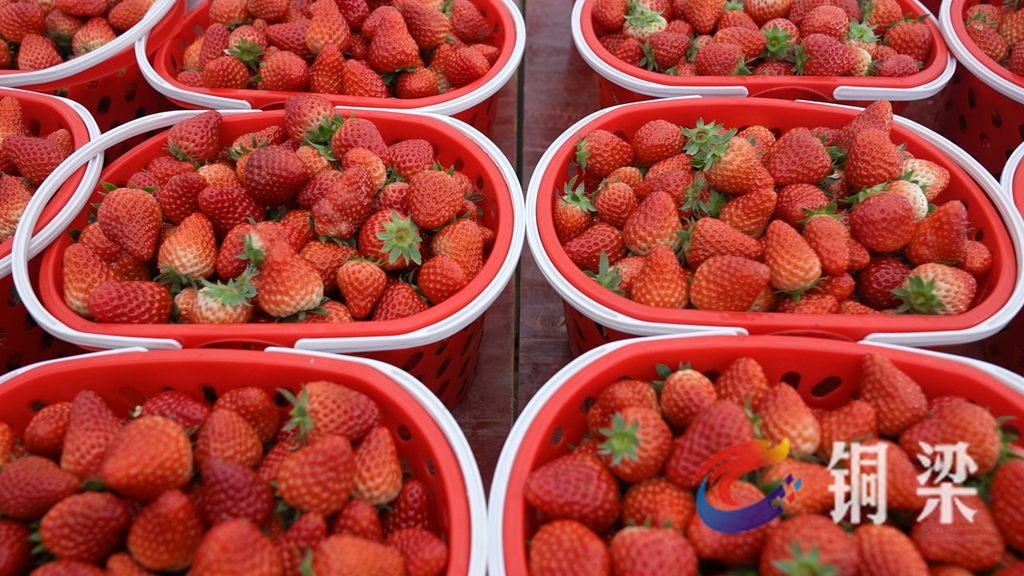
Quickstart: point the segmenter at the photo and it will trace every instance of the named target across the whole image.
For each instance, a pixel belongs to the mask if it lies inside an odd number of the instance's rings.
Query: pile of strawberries
[[[45,69],[99,49],[141,21],[155,0],[47,0],[43,1],[11,2],[0,7],[0,34],[6,42],[0,42],[0,69],[12,69],[28,71]]]
[[[611,54],[630,65],[661,73],[679,76],[779,75],[904,77],[917,73],[928,59],[935,40],[923,17],[914,19],[905,14],[898,0],[859,1],[855,0],[625,0],[594,0],[592,19],[600,43]]]
[[[63,297],[73,311],[101,322],[223,324],[277,321],[329,322],[382,321],[408,317],[452,297],[481,271],[495,234],[479,222],[478,189],[463,172],[437,165],[435,145],[425,139],[409,138],[387,145],[373,122],[356,116],[343,119],[323,96],[302,94],[287,99],[283,126],[274,124],[226,143],[221,141],[222,115],[212,110],[179,123],[167,132],[168,153],[150,160],[145,168],[133,174],[123,187],[108,185],[94,218],[63,253]]]
[[[69,131],[63,127],[41,137],[31,135],[22,107],[16,97],[7,96],[0,99],[0,174],[0,243],[12,237],[24,211],[34,191],[57,166],[75,150],[75,144]]]
[[[530,518],[539,511],[542,525],[527,543],[530,576],[565,574],[633,576],[690,575],[703,574],[747,574],[750,567],[762,576],[809,575],[967,576],[1000,568],[999,576],[1024,574],[1024,565],[1013,550],[1024,550],[1024,463],[1017,448],[1007,448],[996,418],[985,408],[957,396],[927,398],[921,387],[883,354],[869,354],[862,357],[858,398],[835,410],[810,409],[792,385],[768,382],[761,365],[751,357],[736,358],[713,380],[686,365],[674,371],[659,365],[663,381],[618,380],[602,390],[586,414],[587,431],[582,438],[568,439],[577,449],[531,471],[524,488]],[[715,454],[757,439],[777,444],[788,438],[790,457],[732,484],[730,504],[716,488],[707,491],[708,502],[721,510],[734,510],[758,502],[789,478],[801,480],[793,500],[782,499],[783,516],[750,530],[729,535],[710,528],[695,511],[695,492],[702,482],[700,471]],[[923,462],[934,462],[938,452],[927,453],[920,443],[936,446],[966,442],[966,453],[976,464],[962,486],[983,487],[977,495],[956,497],[973,512],[970,521],[954,507],[952,522],[943,523],[938,508],[919,521],[928,499],[917,492]],[[873,505],[859,510],[859,520],[852,517],[853,507],[833,520],[835,480],[828,466],[836,458],[836,468],[849,474],[852,442],[886,451],[884,475],[888,517],[877,525],[867,518],[876,511]],[[860,477],[883,474],[874,463],[861,458]],[[833,453],[835,442],[845,443],[845,452]],[[938,481],[935,473],[924,486]]]
[[[377,566],[381,575],[441,575],[447,563],[447,546],[440,536],[433,496],[428,486],[415,478],[405,479],[392,432],[382,424],[381,408],[368,396],[339,384],[321,381],[304,384],[297,398],[286,390],[281,393],[293,403],[291,418],[283,417],[273,398],[259,388],[229,389],[211,405],[178,391],[164,391],[151,398],[131,414],[115,414],[101,396],[89,390],[78,393],[72,402],[52,403],[36,413],[19,440],[8,425],[0,422],[0,574],[22,574],[34,564],[43,564],[32,574],[142,574],[190,570],[192,575],[241,574],[274,576],[299,575],[302,565],[322,576],[350,574],[353,566]]]
[[[231,89],[257,88],[266,90],[299,91],[366,97],[426,98],[468,85],[485,76],[501,54],[493,42],[496,30],[470,0],[403,0],[396,2],[373,0],[211,0],[209,10],[210,24],[202,35],[186,48],[178,80],[186,86]]]
[[[928,159],[914,158],[891,141],[892,110],[888,101],[877,101],[843,127],[797,127],[778,135],[766,126],[749,126],[738,132],[713,123],[684,128],[659,118],[640,127],[629,142],[602,128],[580,136],[575,161],[583,179],[573,178],[556,197],[553,216],[558,240],[571,261],[603,285],[639,303],[657,307],[707,310],[828,314],[875,314],[884,313],[961,314],[973,305],[978,281],[991,269],[992,253],[980,242],[970,239],[967,207],[960,200],[939,201],[949,181],[949,171]]]
[[[1024,22],[1024,10],[1017,10],[1017,2],[1007,2],[1000,5],[981,3],[968,7],[964,15],[964,22],[968,35],[981,51],[997,63],[1017,75],[1024,76]]]

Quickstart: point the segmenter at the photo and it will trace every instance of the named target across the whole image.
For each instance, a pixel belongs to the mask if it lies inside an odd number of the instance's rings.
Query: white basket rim
[[[1024,88],[1004,79],[983,63],[968,50],[963,41],[956,32],[953,26],[951,13],[953,0],[943,0],[939,14],[939,28],[950,50],[958,62],[967,68],[967,70],[988,86],[1018,103],[1024,103]]]

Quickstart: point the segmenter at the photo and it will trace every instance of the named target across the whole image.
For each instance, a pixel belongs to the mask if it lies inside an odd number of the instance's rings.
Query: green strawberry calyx
[[[602,428],[598,431],[608,439],[599,446],[598,453],[611,458],[610,466],[616,466],[625,458],[632,460],[637,460],[636,448],[639,444],[638,432],[639,422],[635,422],[627,426],[624,418],[620,412],[616,412],[613,416],[610,428]]]
[[[819,547],[814,547],[805,554],[797,541],[793,541],[791,547],[792,560],[774,560],[773,564],[777,569],[786,574],[797,575],[830,576],[838,576],[838,570],[832,565],[821,561]]]
[[[577,184],[578,176],[573,176],[565,185],[563,190],[564,194],[560,198],[560,200],[570,205],[574,205],[583,210],[589,212],[596,212],[596,209],[590,199],[586,194],[584,183]]]
[[[624,295],[624,293],[619,287],[621,280],[621,275],[616,267],[610,266],[608,256],[606,252],[602,251],[600,255],[598,274],[589,270],[585,271],[586,275],[597,282],[601,286],[619,295]]]
[[[378,239],[385,242],[381,250],[388,255],[388,263],[393,264],[401,258],[410,263],[421,264],[422,258],[419,246],[422,240],[417,230],[417,226],[412,222],[411,217],[404,218],[393,209],[389,218],[381,221],[384,231],[375,234]]]
[[[935,281],[925,279],[916,275],[909,275],[906,287],[893,288],[892,293],[903,302],[897,309],[897,313],[937,314],[941,310],[947,307],[935,292]]]

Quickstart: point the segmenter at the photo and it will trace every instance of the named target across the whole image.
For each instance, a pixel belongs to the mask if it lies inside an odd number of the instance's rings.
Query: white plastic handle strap
[[[297,355],[311,358],[311,362],[321,359],[336,361],[341,360],[370,367],[388,377],[417,402],[431,415],[447,439],[461,468],[469,506],[471,523],[471,548],[468,574],[482,576],[486,570],[486,559],[488,551],[487,524],[487,504],[482,481],[476,459],[462,430],[450,412],[434,394],[408,373],[395,367],[376,360],[318,352],[302,351],[290,348],[269,347],[264,352]]]
[[[586,370],[598,359],[620,351],[626,347],[644,347],[649,343],[663,340],[710,336],[730,336],[743,335],[736,331],[712,329],[703,333],[667,335],[618,341],[603,345],[579,356],[560,370],[545,383],[531,399],[517,418],[503,447],[494,473],[489,497],[488,530],[489,541],[488,572],[490,576],[506,576],[505,557],[507,552],[504,548],[504,509],[513,465],[526,434],[541,411],[558,391],[578,374]]]
[[[252,108],[247,101],[210,95],[181,89],[167,81],[156,72],[149,60],[147,53],[147,46],[150,34],[147,32],[135,42],[135,55],[142,74],[150,85],[159,92],[170,99],[187,103],[207,109],[228,110],[251,110]]]
[[[833,92],[833,98],[840,101],[871,101],[883,99],[895,101],[913,101],[928,98],[940,92],[950,81],[956,69],[956,61],[951,54],[947,54],[947,59],[942,74],[935,79],[922,85],[909,88],[886,88],[862,86],[837,86]]]
[[[37,362],[17,369],[0,376],[0,386],[27,372],[46,366],[59,363],[77,362],[85,359],[119,354],[143,352],[147,352],[147,348],[135,347],[129,348],[120,348],[100,351],[82,355],[70,356]]]
[[[952,21],[952,6],[953,0],[943,0],[939,16],[939,28],[950,50],[958,62],[965,67],[985,84],[1018,103],[1024,103],[1024,88],[1014,84],[1001,77],[980,61],[968,50],[954,28]]]
[[[1014,181],[1016,174],[1020,167],[1022,161],[1024,161],[1024,144],[1020,144],[1015,150],[1008,160],[1003,169],[1000,180],[1001,188],[1004,193],[1011,203],[1014,203]],[[1024,190],[1021,194],[1024,195]]]
[[[43,306],[35,293],[28,274],[29,252],[28,248],[33,230],[44,207],[62,183],[87,161],[96,161],[102,166],[105,150],[130,138],[172,125],[180,121],[196,116],[205,111],[177,111],[151,115],[118,127],[82,147],[61,163],[36,191],[24,212],[15,234],[12,250],[12,270],[16,289],[22,301],[34,319],[45,331],[62,340],[85,347],[98,348],[118,348],[140,346],[151,349],[180,349],[182,345],[173,339],[150,339],[85,333],[72,329],[58,320]],[[62,210],[61,220],[69,222],[83,210],[98,182],[98,174],[93,179],[83,183]],[[221,114],[229,114],[233,112],[227,111]]]
[[[148,34],[171,10],[177,0],[156,0],[141,21],[127,31],[99,49],[55,66],[41,70],[0,75],[0,86],[18,87],[44,84],[62,80],[83,72],[119,53],[130,48],[143,34]]]
[[[527,219],[518,176],[502,151],[488,138],[471,126],[454,118],[410,111],[388,110],[389,113],[405,114],[420,118],[424,117],[453,127],[485,152],[501,173],[510,194],[513,228],[509,251],[495,277],[474,300],[443,321],[409,333],[376,337],[299,339],[294,346],[298,349],[340,353],[349,353],[401,349],[437,342],[454,334],[474,321],[490,307],[507,285],[518,264],[522,250]],[[360,108],[339,107],[339,111],[360,110]]]
[[[659,98],[700,95],[707,96],[729,96],[744,97],[748,96],[748,90],[743,86],[674,86],[655,83],[640,79],[625,73],[604,62],[587,43],[582,31],[582,13],[585,0],[576,0],[570,19],[574,43],[579,53],[589,66],[604,78],[617,85],[636,93]]]
[[[61,211],[41,230],[33,237],[29,246],[29,259],[39,254],[47,246],[67,227],[73,215]],[[100,131],[91,113],[79,103],[71,100],[54,96],[41,95],[14,88],[7,88],[6,91],[30,94],[35,97],[42,96],[55,99],[72,108],[81,119],[87,130],[90,142],[100,137]],[[88,194],[92,190],[92,182],[97,178],[102,168],[102,158],[93,158],[89,163],[82,180],[76,193]],[[0,278],[5,277],[11,273],[12,257],[9,255],[0,260]],[[88,188],[89,192],[84,192],[81,188]]]

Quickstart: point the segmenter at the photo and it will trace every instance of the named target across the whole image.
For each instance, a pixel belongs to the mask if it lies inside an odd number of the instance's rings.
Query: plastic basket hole
[[[35,329],[38,325],[34,318],[29,314],[26,313],[24,319],[24,330],[29,331]]]
[[[111,105],[111,100],[109,96],[102,96],[98,102],[97,107],[95,113],[98,115],[104,115],[108,113]]]
[[[7,372],[15,369],[20,368],[23,362],[24,356],[23,352],[19,351],[15,351],[8,355],[5,366]]]
[[[54,341],[54,337],[50,334],[44,331],[40,337],[38,351],[43,352],[49,350],[53,347]]]
[[[977,103],[975,94],[973,88],[968,88],[967,95],[968,107],[972,110],[976,108]]]
[[[1018,125],[1018,132],[1020,139],[1024,140],[1024,124],[1020,124],[1022,125]]]
[[[138,119],[143,117],[147,115],[146,113],[146,109],[143,107],[141,107],[136,110],[135,115],[135,119]],[[149,134],[148,133],[147,138],[153,134]]]
[[[411,465],[407,458],[403,455],[399,455],[400,466],[403,472],[403,476],[407,474],[411,475],[412,471]]]
[[[441,364],[437,370],[436,377],[439,378],[444,374],[447,369],[449,364],[450,364],[451,358],[446,358]]]
[[[962,113],[958,117],[958,126],[961,134],[966,134],[967,128],[966,118]]]
[[[423,352],[416,352],[409,357],[403,365],[402,369],[406,371],[410,371],[415,368],[423,357]]]
[[[582,414],[587,414],[591,408],[596,402],[596,398],[587,396],[581,403],[579,409]]]
[[[573,325],[575,329],[579,339],[584,342],[587,340],[586,336],[581,326],[577,323],[573,321]]]
[[[979,134],[979,142],[984,149],[988,149],[991,143],[990,138],[986,133],[983,132]]]
[[[460,385],[459,390],[454,399],[453,404],[459,402],[465,394],[468,388],[469,383],[469,379],[462,378],[460,381]]]
[[[171,68],[174,69],[179,69],[180,67],[178,63],[178,60],[176,56],[172,54],[170,57],[171,64]],[[182,45],[183,48],[187,47],[184,42],[182,42],[183,46]]]
[[[212,404],[216,402],[218,395],[216,391],[212,386],[208,385],[203,385],[200,389],[202,393],[205,400],[212,405]]]
[[[842,379],[836,376],[829,376],[817,383],[811,390],[811,395],[817,398],[824,398],[842,386]]]
[[[137,83],[133,82],[126,83],[124,98],[126,102],[132,102],[136,96],[137,92]]]
[[[465,160],[461,157],[457,157],[452,161],[452,166],[455,170],[459,171],[463,171],[465,168]]]
[[[7,331],[3,329],[0,329],[0,349],[6,343],[7,337]]]
[[[34,118],[30,120],[29,127],[29,133],[36,136],[40,136],[42,129],[40,122]]]
[[[435,355],[439,357],[443,355],[447,347],[447,339],[446,341],[442,341],[438,346],[435,352]]]
[[[781,377],[781,382],[785,383],[795,388],[799,388],[801,376],[798,372],[788,372]]]
[[[436,466],[434,462],[431,457],[425,457],[425,464],[428,473],[432,476],[437,476],[437,471]]]
[[[564,431],[563,427],[559,426],[553,432],[550,440],[552,445],[556,446],[562,442],[564,435]]]
[[[484,189],[485,183],[485,182],[482,176],[478,176],[475,182],[475,186],[478,191],[482,191]]]
[[[197,37],[202,35],[204,31],[204,29],[199,25],[197,24],[193,26],[193,34]]]
[[[412,439],[412,435],[408,428],[404,424],[400,424],[396,429],[396,434],[401,441],[408,442]]]
[[[494,108],[494,104],[496,99],[492,98],[491,98],[487,100],[487,105],[485,110],[485,114],[490,115],[491,113]]]
[[[713,382],[715,382],[718,378],[720,376],[720,372],[716,370],[711,370],[704,373],[704,374],[707,378]]]
[[[991,111],[991,119],[992,123],[995,128],[1001,128],[1003,123],[1001,113],[998,109],[994,108]]]
[[[290,403],[286,397],[279,391],[274,395],[274,403],[279,407],[285,407],[290,405]]]
[[[993,342],[988,345],[987,354],[991,357],[998,357],[1000,354],[1000,348],[998,344]]]
[[[951,111],[954,105],[953,99],[949,99],[944,102],[944,109],[947,113]]]
[[[479,115],[475,112],[470,118],[468,124],[472,126],[476,127]]]
[[[461,367],[459,371],[458,376],[460,378],[464,377],[467,370],[470,364],[470,358],[466,358]]]
[[[974,240],[980,242],[984,237],[984,231],[980,229],[977,229],[974,235]]]
[[[40,400],[36,400],[29,403],[29,408],[32,412],[37,413],[41,411],[50,404]]]
[[[124,387],[118,390],[118,395],[127,402],[128,405],[134,407],[143,405],[147,400],[146,396],[134,388]]]
[[[1005,424],[1001,427],[1005,435],[1011,435],[1016,438],[1021,438],[1021,436],[1019,428],[1011,424]]]
[[[435,394],[439,397],[443,397],[445,392],[451,383],[451,379],[445,379],[442,383]]]
[[[86,84],[86,88],[89,90],[93,90],[99,87],[99,81],[97,80],[93,80],[95,81],[91,81]]]
[[[17,306],[21,304],[20,296],[18,294],[15,287],[13,285],[9,291],[7,301],[7,305],[11,307]]]
[[[594,323],[597,329],[601,336],[606,342],[610,340],[610,338],[605,327],[602,325]]]

